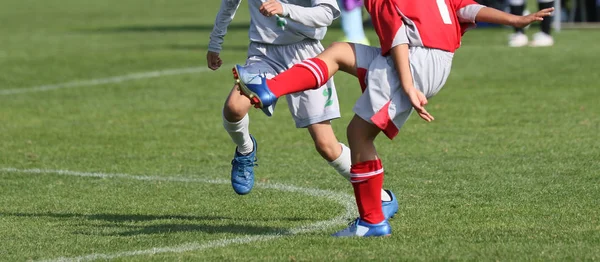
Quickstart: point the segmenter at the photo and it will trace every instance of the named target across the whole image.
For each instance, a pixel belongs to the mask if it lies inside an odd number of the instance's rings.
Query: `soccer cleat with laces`
[[[235,192],[240,195],[244,195],[249,193],[252,189],[254,184],[254,166],[256,166],[257,159],[256,157],[257,147],[257,143],[254,137],[250,134],[253,144],[253,151],[247,155],[243,155],[239,153],[236,149],[232,162],[231,179],[232,186]]]
[[[241,93],[248,97],[253,105],[257,108],[261,108],[267,116],[272,116],[272,111],[268,111],[268,107],[275,104],[278,98],[271,92],[266,83],[266,77],[261,75],[248,73],[242,66],[236,65],[232,70],[233,75],[235,80],[235,83],[239,85]]]
[[[385,190],[390,197],[391,197],[391,201],[382,201],[382,210],[384,214],[386,220],[394,217],[394,216],[397,212],[399,208],[398,202],[395,196],[391,191],[387,190]]]
[[[371,224],[364,221],[359,218],[350,223],[347,228],[337,232],[331,236],[338,237],[352,237],[356,236],[361,237],[368,237],[387,236],[391,236],[391,227],[387,220],[385,220],[377,224]]]

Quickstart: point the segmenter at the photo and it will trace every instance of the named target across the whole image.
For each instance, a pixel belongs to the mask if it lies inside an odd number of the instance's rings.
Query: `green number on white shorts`
[[[331,106],[333,104],[332,95],[332,89],[333,88],[329,87],[325,89],[324,88],[323,95],[328,98],[327,99],[324,107]]]

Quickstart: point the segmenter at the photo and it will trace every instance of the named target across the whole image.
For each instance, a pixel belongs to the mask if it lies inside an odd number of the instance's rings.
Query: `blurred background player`
[[[364,32],[362,12],[363,2],[362,0],[338,0],[341,12],[340,18],[341,22],[341,27],[344,33],[344,38],[340,41],[370,45],[369,41]]]
[[[525,33],[525,28],[514,28],[514,33],[509,36],[509,46],[514,47],[522,47],[528,45],[535,47],[542,47],[551,46],[554,44],[554,40],[551,34],[551,29],[552,21],[551,17],[549,17],[540,22],[540,32],[535,33],[531,42]],[[526,11],[526,0],[510,0],[508,1],[511,14],[520,16],[529,14]],[[538,6],[539,10],[554,7],[554,0],[538,0]]]
[[[352,156],[351,179],[360,216],[345,229],[333,234],[338,237],[359,236],[386,236],[391,234],[391,227],[382,211],[379,191],[383,183],[384,169],[374,144],[376,137],[383,132],[388,138],[393,139],[407,120],[413,110],[428,123],[435,118],[424,109],[428,99],[439,92],[449,75],[455,50],[459,48],[462,34],[477,21],[523,27],[535,21],[540,21],[551,13],[553,9],[545,9],[528,16],[516,16],[477,4],[472,0],[416,1],[386,0],[367,0],[365,4],[370,14],[382,48],[346,43],[335,43],[319,55],[296,65],[272,79],[256,76],[252,78],[248,75],[241,78],[253,80],[241,83],[242,91],[262,108],[274,103],[277,98],[286,94],[314,88],[340,70],[357,77],[364,92],[354,106],[355,116],[346,129]],[[241,76],[246,75],[242,67],[238,67]],[[438,15],[428,10],[440,10]]]
[[[244,68],[247,72],[264,75],[270,78],[299,62],[317,55],[324,50],[320,42],[325,35],[327,28],[339,14],[339,9],[335,0],[300,0],[274,1],[248,0],[251,18],[249,34],[250,42],[247,59]],[[293,94],[286,96],[290,111],[298,128],[307,128],[320,155],[340,174],[349,180],[351,163],[349,148],[338,141],[332,129],[330,121],[340,117],[339,106],[333,80],[322,82],[320,88]],[[254,168],[256,161],[257,142],[249,132],[249,119],[248,112],[252,106],[246,97],[240,94],[236,84],[228,96],[223,109],[223,125],[237,147],[232,161],[231,180],[234,191],[242,195],[250,192],[254,183]],[[219,55],[227,28],[240,4],[241,0],[223,0],[211,34],[207,57],[208,67],[215,70],[223,64]],[[380,189],[386,216],[392,216],[397,212],[398,206],[397,200],[391,192]],[[268,115],[272,115],[273,107],[263,110]],[[284,24],[281,19],[289,19]]]

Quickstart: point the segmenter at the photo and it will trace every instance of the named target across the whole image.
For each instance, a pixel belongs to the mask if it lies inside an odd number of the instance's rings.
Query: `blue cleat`
[[[242,94],[248,97],[253,105],[257,108],[261,108],[267,116],[272,116],[272,110],[268,110],[269,106],[273,105],[277,102],[277,97],[271,92],[266,83],[266,77],[257,74],[253,74],[247,73],[245,69],[241,65],[236,65],[232,70],[236,85],[239,84],[240,90]]]
[[[387,220],[387,219],[377,224],[371,224],[361,220],[362,219],[358,218],[350,223],[347,228],[337,232],[331,236],[338,237],[352,237],[356,236],[361,237],[368,237],[387,236],[391,236],[391,227]]]
[[[394,216],[397,212],[399,208],[398,202],[395,196],[391,191],[387,190],[385,190],[391,198],[391,201],[382,201],[382,210],[386,220],[394,217]]]
[[[251,134],[251,138],[253,142],[253,151],[246,155],[242,155],[237,151],[237,147],[232,161],[231,180],[232,186],[235,192],[240,195],[244,195],[249,193],[252,189],[254,184],[254,166],[256,166],[257,159],[256,157],[257,147],[257,143],[254,137]]]

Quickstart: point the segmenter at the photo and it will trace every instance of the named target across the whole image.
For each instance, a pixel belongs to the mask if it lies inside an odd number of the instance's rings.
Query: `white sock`
[[[391,201],[392,199],[391,200],[391,195],[389,195],[383,188],[381,191],[381,197],[382,201]]]
[[[332,166],[338,173],[349,181],[350,181],[350,177],[351,159],[350,150],[347,146],[342,143],[339,143],[342,149],[342,151],[339,157],[333,161],[332,162],[328,162],[330,166]]]
[[[241,154],[247,154],[252,152],[254,146],[249,132],[249,117],[247,113],[240,121],[236,122],[228,122],[223,115],[223,126],[230,136],[232,140],[237,146],[237,151]]]
[[[342,151],[339,157],[332,162],[328,162],[330,166],[332,166],[338,173],[349,181],[350,181],[350,177],[351,161],[350,149],[344,144],[340,143],[341,148],[342,146]],[[383,189],[381,189],[381,195],[382,201],[391,201],[391,196]]]

